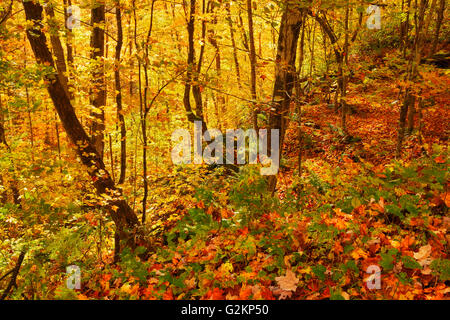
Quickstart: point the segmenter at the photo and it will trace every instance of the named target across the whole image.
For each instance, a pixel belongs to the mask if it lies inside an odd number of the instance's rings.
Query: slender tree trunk
[[[405,134],[406,120],[408,112],[409,107],[413,101],[413,96],[410,92],[410,88],[407,88],[404,100],[400,110],[399,120],[398,133],[397,143],[396,150],[396,157],[400,157],[402,144]]]
[[[203,19],[201,25],[201,44],[198,62],[196,66],[196,71],[193,75],[193,82],[192,91],[196,107],[196,114],[203,120],[201,121],[206,123],[203,116],[203,106],[202,93],[199,82],[199,78],[200,76],[204,58],[206,37],[206,21],[207,20]],[[202,0],[202,14],[205,15],[208,13],[207,5],[205,0]],[[207,128],[204,125],[203,128]]]
[[[202,132],[207,131],[206,123],[204,122],[202,109],[200,89],[196,80],[198,80],[198,73],[201,67],[196,66],[195,57],[194,35],[195,31],[196,0],[190,0],[189,11],[189,17],[187,25],[188,37],[188,50],[187,67],[185,87],[183,101],[188,121],[194,123],[194,121],[201,121],[203,124]],[[196,105],[195,113],[192,107],[190,100],[190,95],[192,89]],[[202,52],[199,59],[201,64],[202,58]],[[203,27],[202,34],[205,29]]]
[[[402,37],[401,48],[403,52],[403,57],[406,57],[406,50],[408,46],[409,38],[409,24],[411,5],[411,0],[408,0],[407,4],[406,13],[406,20],[404,21],[402,31],[403,29]]]
[[[120,74],[121,55],[121,51],[123,43],[123,37],[122,18],[121,14],[120,1],[117,2],[115,16],[116,16],[117,32],[117,41],[115,51],[115,68],[114,73],[115,85],[116,97],[117,113],[117,117],[119,122],[120,130],[120,143],[121,147],[120,160],[120,174],[118,183],[119,185],[124,183],[126,175],[126,132],[126,128],[125,121],[123,113],[122,98],[122,92]]]
[[[413,95],[409,104],[408,111],[408,125],[407,134],[410,135],[411,135],[414,129],[414,118],[416,113],[415,104],[416,99]]]
[[[240,70],[240,68],[238,56],[236,44],[234,30],[231,14],[230,4],[227,1],[226,6],[227,14],[227,18],[230,30],[230,35],[232,44],[233,52],[233,57],[236,70],[236,75],[237,79],[238,87],[241,91],[242,88]]]
[[[217,93],[217,119],[219,130],[223,131],[222,130],[222,125],[226,127],[226,117],[222,116],[226,114],[226,109],[225,100],[224,95],[219,92],[223,90],[221,84],[222,82],[221,77],[222,73],[221,60],[221,53],[215,29],[217,25],[217,15],[214,11],[213,5],[210,0],[209,5],[211,7],[211,11],[214,15],[212,21],[213,26],[208,31],[208,39],[212,46],[214,47],[215,51],[216,75],[217,75],[216,86],[220,91]]]
[[[424,19],[426,8],[427,8],[428,0],[420,0],[420,4],[418,5],[416,0],[415,23],[416,33],[415,31],[414,49],[409,62],[408,82],[413,84],[416,80],[418,72],[418,65],[420,64],[422,48],[421,47],[423,39]],[[399,124],[398,131],[396,151],[396,157],[400,157],[403,142],[406,129],[406,120],[409,108],[415,100],[414,93],[410,87],[407,87],[405,91],[405,98],[400,110]]]
[[[297,132],[299,152],[298,157],[298,176],[301,177],[302,173],[302,164],[303,142],[303,135],[301,127],[302,119],[302,103],[299,98],[303,95],[303,92],[301,86],[300,78],[304,60],[304,46],[305,26],[305,22],[306,16],[304,12],[302,12],[302,18],[303,23],[301,29],[301,33],[299,49],[299,61],[296,76],[295,86],[296,98],[296,110],[298,118],[298,127]]]
[[[405,22],[401,20],[400,23],[400,45],[403,46],[404,39],[405,35]],[[403,15],[405,8],[405,0],[402,0],[401,7],[401,12]]]
[[[13,6],[14,1],[10,1],[10,2],[7,8],[3,8],[6,9],[1,13],[0,18],[0,26],[5,23],[9,18],[10,17],[11,17]]]
[[[123,198],[121,190],[116,187],[107,170],[99,153],[87,135],[77,117],[69,98],[66,93],[58,77],[55,80],[53,75],[46,75],[47,87],[50,96],[68,137],[72,142],[79,157],[86,168],[96,190],[99,196],[106,195],[104,202],[104,206],[111,217],[115,224],[121,240],[125,241],[128,247],[134,248],[139,244],[144,244],[143,236],[138,227],[140,224],[134,212]],[[27,36],[37,61],[54,68],[54,62],[50,52],[46,44],[46,37],[42,30],[42,6],[38,3],[28,1],[23,3],[27,20],[32,26],[27,31]]]
[[[68,77],[69,81],[71,79],[71,75],[73,71],[73,67],[74,59],[73,54],[72,41],[73,33],[71,29],[67,28],[67,25],[65,24],[66,35],[67,37],[66,43],[67,59],[68,73]],[[67,7],[72,5],[71,0],[64,0],[64,16],[65,20],[63,21],[67,21],[68,18]]]
[[[315,68],[315,49],[316,29],[316,21],[312,21],[312,24],[311,29],[309,35],[309,41],[310,47],[309,45],[310,56],[309,77],[312,78],[313,71]]]
[[[341,107],[341,124],[342,130],[346,136],[347,134],[347,112],[346,93],[347,81],[348,83],[346,72],[347,74],[348,66],[349,40],[349,1],[346,2],[345,20],[344,24],[345,38],[343,54],[345,56],[340,60],[341,65],[344,65],[344,59],[345,61],[345,71],[343,66],[341,66],[342,78],[341,95],[341,99],[340,103]]]
[[[329,72],[329,68],[328,53],[327,39],[325,31],[321,27],[322,31],[323,43],[324,57],[326,69],[326,76],[328,77]]]
[[[248,17],[249,39],[249,52],[250,60],[251,76],[250,80],[251,90],[251,95],[253,102],[252,118],[253,124],[253,128],[258,132],[258,115],[259,111],[256,105],[257,96],[256,91],[256,55],[254,35],[253,13],[252,4],[252,0],[247,0],[247,13]]]
[[[56,21],[54,13],[54,7],[48,2],[46,8],[45,6],[45,11],[48,17],[48,21],[50,26],[50,40],[53,51],[55,58],[55,63],[59,78],[60,78],[61,82],[69,97],[72,99],[71,93],[70,93],[68,85],[67,69],[66,66],[64,52],[60,39],[58,35],[59,26]]]
[[[35,162],[34,149],[34,139],[33,124],[31,112],[32,102],[30,98],[28,87],[25,87],[26,97],[28,110],[27,111],[29,130],[30,143],[31,153],[31,158],[33,164]],[[26,65],[25,64],[24,69],[26,69]]]
[[[432,48],[429,55],[433,55],[437,50],[438,43],[439,39],[439,35],[443,20],[444,20],[444,16],[446,0],[440,0],[439,3],[439,7],[437,10],[437,17],[435,31],[433,37]]]
[[[94,108],[92,115],[94,119],[91,126],[92,138],[93,144],[101,157],[103,158],[104,152],[105,111],[104,108],[106,104],[106,86],[104,68],[104,63],[103,59],[105,54],[105,37],[103,29],[105,26],[105,4],[94,4],[95,7],[91,9],[91,25],[93,26],[93,30],[91,36],[92,60],[94,61],[92,77],[93,87],[90,93],[91,104]]]
[[[5,131],[4,126],[4,115],[2,103],[2,98],[0,93],[0,148],[2,144],[9,148],[8,144],[7,144]],[[7,201],[7,189],[3,187],[5,182],[2,175],[0,175],[0,185],[4,188],[2,192],[0,194],[0,203],[4,205]]]
[[[284,135],[287,123],[287,117],[292,97],[292,93],[295,82],[296,74],[296,69],[295,65],[296,61],[297,45],[302,24],[302,11],[297,7],[287,4],[281,20],[278,42],[278,46],[276,58],[275,73],[275,78],[272,102],[272,111],[269,116],[269,128],[280,130],[279,152],[280,160],[283,147]],[[268,177],[268,185],[269,191],[274,192],[276,188],[277,180],[277,176],[273,175]],[[270,129],[268,143],[271,145]]]
[[[426,19],[424,25],[424,31],[423,29],[425,39],[423,40],[428,40],[429,38],[429,28],[431,21],[431,20],[434,15],[434,11],[438,11],[434,8],[436,8],[436,1],[438,0],[432,0],[430,7],[430,9],[426,17]],[[422,53],[423,55],[423,52]]]
[[[343,90],[343,67],[344,57],[341,49],[338,44],[338,39],[336,35],[332,29],[327,19],[326,15],[321,12],[314,14],[308,9],[308,14],[314,17],[328,36],[330,43],[333,48],[338,68],[338,88],[335,95],[334,99],[335,111],[337,111],[339,107],[339,95]]]
[[[243,20],[241,13],[241,10],[239,5],[238,12],[238,27],[239,27],[242,38],[242,43],[244,47],[248,52],[249,50],[248,38],[244,27]]]
[[[417,132],[418,137],[418,141],[420,145],[422,144],[423,140],[423,107],[424,101],[422,97],[420,97],[418,103],[418,134]]]
[[[143,65],[145,82],[144,94],[143,99],[143,103],[141,103],[140,113],[141,121],[141,127],[143,140],[143,144],[142,148],[143,152],[143,175],[144,193],[142,203],[142,223],[144,224],[146,220],[147,203],[148,195],[148,186],[147,173],[148,169],[147,154],[148,147],[147,126],[147,116],[149,111],[148,102],[149,78],[148,74],[149,64],[149,46],[151,34],[152,32],[153,22],[154,4],[156,0],[152,0],[151,7],[150,21],[150,25],[147,34],[146,40],[144,44],[144,61]],[[141,89],[141,83],[140,86]]]

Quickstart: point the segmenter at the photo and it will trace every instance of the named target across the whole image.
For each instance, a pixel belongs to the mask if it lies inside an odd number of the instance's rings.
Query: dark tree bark
[[[432,56],[437,50],[437,46],[438,44],[440,31],[444,17],[445,8],[446,0],[440,0],[439,4],[439,8],[437,10],[437,18],[435,30],[433,37],[432,48],[430,53],[429,56]]]
[[[67,63],[67,76],[69,84],[69,98],[72,100],[74,98],[74,94],[73,93],[70,89],[71,87],[73,90],[73,86],[70,82],[71,78],[72,80],[72,75],[74,67],[74,59],[73,54],[72,39],[73,35],[72,30],[68,28],[66,24],[65,25],[66,37],[66,41]],[[67,8],[69,6],[71,6],[71,0],[64,0],[64,21],[67,21],[68,17]]]
[[[227,14],[227,18],[230,30],[230,35],[232,44],[233,52],[233,57],[236,70],[236,73],[237,81],[239,89],[242,89],[241,78],[239,61],[238,57],[236,44],[234,31],[233,22],[231,16],[231,12],[230,5],[227,1],[226,6]]]
[[[414,49],[409,61],[407,79],[409,83],[413,83],[416,81],[418,74],[418,66],[421,60],[422,45],[424,36],[424,20],[425,14],[428,4],[428,0],[421,0],[419,5],[416,0],[415,23],[415,30],[416,28],[414,43]],[[409,107],[410,109],[411,104],[415,103],[415,95],[410,86],[408,86],[405,91],[404,101],[401,107],[400,112],[397,140],[396,151],[396,157],[400,157],[401,155],[402,146],[406,130],[406,123]]]
[[[105,52],[104,46],[105,42],[105,37],[103,28],[105,23],[105,4],[94,4],[94,6],[91,10],[91,25],[94,27],[91,35],[91,45],[92,53],[91,58],[94,62],[94,70],[92,76],[93,87],[90,93],[91,103],[95,110],[92,114],[94,120],[91,125],[92,139],[93,144],[101,157],[103,158],[104,152],[104,141],[105,119],[104,108],[106,104],[106,87],[104,69],[104,62],[103,60]]]
[[[253,101],[253,109],[252,114],[253,128],[258,132],[258,112],[256,104],[257,95],[256,92],[256,54],[254,36],[253,12],[252,9],[252,0],[247,0],[247,13],[248,17],[249,39],[249,51],[251,74],[250,80],[251,88],[251,96]]]
[[[412,96],[409,104],[408,111],[408,125],[407,134],[410,135],[411,135],[414,129],[414,119],[416,112],[415,104],[416,100],[416,96]]]
[[[120,143],[121,147],[120,160],[120,174],[118,184],[124,183],[126,175],[126,130],[125,121],[123,113],[122,98],[122,92],[120,74],[121,53],[123,42],[123,34],[121,10],[120,5],[120,1],[118,1],[115,14],[116,18],[117,30],[117,42],[115,50],[115,68],[114,73],[116,96],[117,113],[117,117],[119,122],[120,130]]]
[[[297,7],[287,4],[281,20],[278,42],[278,46],[276,58],[275,73],[275,80],[272,99],[272,111],[269,116],[269,128],[280,130],[280,158],[281,160],[282,149],[287,122],[287,115],[292,98],[292,93],[296,78],[296,69],[295,65],[296,61],[297,45],[302,24],[302,11]],[[268,183],[269,190],[273,193],[275,190],[277,181],[276,176],[269,176]],[[271,143],[270,129],[268,142],[270,147]]]
[[[301,85],[301,80],[300,78],[304,60],[304,51],[305,29],[305,24],[306,15],[304,11],[302,11],[302,23],[300,40],[299,51],[299,59],[298,66],[296,74],[295,88],[296,98],[295,102],[296,106],[296,110],[298,119],[297,129],[298,145],[299,150],[298,159],[298,174],[301,178],[302,170],[302,164],[303,142],[303,135],[301,126],[302,118],[302,104],[299,97],[303,96],[303,91]],[[324,37],[325,41],[327,39]]]
[[[138,218],[123,198],[121,190],[116,187],[104,165],[102,158],[84,130],[76,115],[70,100],[65,91],[57,74],[53,73],[45,76],[47,83],[47,89],[64,128],[76,151],[82,162],[86,167],[89,175],[99,196],[105,196],[104,206],[114,222],[120,239],[126,242],[127,246],[134,248],[139,244],[144,244],[143,237],[139,228],[140,224]],[[27,21],[32,22],[32,27],[27,29],[27,36],[37,61],[40,63],[45,64],[54,68],[55,65],[51,54],[46,44],[46,37],[42,30],[42,13],[43,9],[41,5],[31,1],[23,2]]]
[[[406,55],[406,50],[408,46],[409,36],[410,22],[409,24],[410,14],[411,4],[411,0],[407,0],[406,7],[406,19],[403,23],[402,21],[401,30],[401,34],[400,38],[401,44],[401,48],[403,52],[403,57],[407,56]],[[403,6],[401,10],[404,10]]]
[[[348,82],[346,74],[346,70],[348,70],[348,64],[349,42],[349,14],[350,12],[349,1],[347,0],[346,4],[345,19],[344,23],[345,39],[343,51],[343,56],[340,62],[342,66],[340,67],[342,74],[341,99],[340,103],[341,109],[341,128],[345,135],[347,135],[347,107],[346,98],[347,82]],[[346,67],[344,71],[344,59]]]
[[[144,193],[142,203],[142,223],[145,223],[147,206],[148,193],[147,166],[147,151],[148,147],[147,126],[147,116],[150,109],[148,102],[149,77],[148,73],[149,69],[149,48],[150,38],[152,33],[153,23],[154,8],[154,4],[156,0],[152,0],[151,6],[150,21],[150,25],[147,34],[146,40],[144,45],[144,49],[145,56],[143,66],[144,71],[145,85],[143,99],[144,104],[140,104],[141,108],[140,109],[141,127],[143,143],[142,148],[143,171],[143,175]],[[140,89],[141,91],[141,84]]]
[[[0,148],[3,143],[7,148],[9,148],[8,144],[7,144],[5,131],[4,126],[4,112],[2,104],[2,98],[0,94]],[[7,201],[7,196],[6,187],[0,194],[0,203],[5,204]],[[4,186],[4,179],[2,175],[0,175],[0,185]]]
[[[307,12],[316,19],[316,20],[321,26],[323,31],[327,34],[329,39],[330,39],[330,43],[333,48],[338,68],[337,72],[338,76],[338,88],[336,92],[335,99],[335,110],[337,111],[339,107],[341,101],[339,101],[339,95],[343,96],[342,95],[344,88],[344,74],[343,72],[344,56],[342,53],[343,50],[339,47],[338,43],[338,38],[331,27],[326,16],[323,12],[319,12],[316,14],[314,16],[310,10]]]
[[[19,256],[15,266],[13,270],[12,269],[12,274],[9,282],[7,287],[0,298],[0,300],[5,300],[5,298],[9,295],[11,291],[14,286],[17,287],[16,280],[18,275],[26,253],[25,251],[22,251]]]
[[[215,50],[215,60],[217,77],[215,85],[219,92],[218,92],[215,100],[217,121],[218,121],[218,128],[222,131],[222,125],[226,126],[225,120],[222,116],[226,113],[225,107],[226,109],[225,99],[221,91],[222,91],[221,76],[222,72],[221,53],[215,29],[217,24],[217,15],[214,11],[214,5],[210,0],[209,2],[210,12],[213,13],[213,17],[212,22],[213,26],[208,31],[208,39],[211,44]]]
[[[190,6],[189,17],[187,25],[188,37],[188,53],[186,79],[183,101],[187,117],[190,122],[198,121],[202,121],[203,125],[203,131],[207,130],[203,117],[202,109],[200,88],[196,80],[198,80],[198,73],[201,67],[196,66],[195,57],[194,37],[195,27],[196,0],[190,0]],[[192,89],[196,106],[196,111],[194,112],[190,101],[190,97],[191,89]],[[200,54],[200,64],[202,55]]]
[[[48,17],[48,21],[50,26],[50,40],[53,51],[55,58],[55,63],[58,74],[61,82],[69,97],[72,99],[71,93],[69,91],[68,82],[67,71],[64,52],[60,39],[57,32],[58,32],[59,27],[56,21],[53,6],[49,2],[45,8],[45,12]]]
[[[0,16],[0,26],[7,21],[10,16],[11,16],[13,4],[15,2],[12,0],[10,0],[10,2],[8,6]]]

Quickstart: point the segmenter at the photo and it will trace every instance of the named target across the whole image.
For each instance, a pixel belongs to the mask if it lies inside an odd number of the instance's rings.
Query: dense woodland
[[[449,226],[450,186],[448,166],[450,55],[448,8],[446,0],[260,0],[0,0],[0,299],[309,299],[448,299],[450,293]],[[212,129],[279,130],[280,163],[277,175],[261,175],[260,164],[174,164],[171,157],[174,144],[171,133],[181,128],[193,133],[195,122],[201,122],[200,135]],[[70,288],[67,266],[78,266],[81,286]]]

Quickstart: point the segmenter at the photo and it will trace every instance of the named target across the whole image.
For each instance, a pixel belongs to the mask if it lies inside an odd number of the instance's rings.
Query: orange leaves
[[[322,218],[324,223],[328,225],[332,225],[336,227],[339,230],[343,230],[347,229],[348,225],[349,225],[347,221],[351,215],[348,215],[340,211],[340,209],[336,209],[336,215],[339,217],[332,218],[328,218],[328,214],[322,214]]]
[[[177,251],[172,259],[172,262],[174,266],[178,265],[178,264],[180,261],[182,257],[181,256]]]
[[[355,260],[356,260],[363,258],[364,260],[368,256],[366,252],[360,248],[355,248],[351,253],[351,257]]]
[[[415,241],[415,238],[416,237],[407,235],[401,240],[400,245],[400,249],[403,251],[408,250],[410,246],[412,246],[413,245]]]
[[[433,160],[438,164],[441,164],[446,163],[446,159],[441,155],[437,157]]]
[[[240,290],[239,295],[239,299],[242,300],[248,300],[252,294],[253,293],[253,289],[250,285],[250,287],[246,287],[245,284]]]
[[[223,300],[224,298],[223,294],[223,290],[216,287],[215,288],[207,292],[205,296],[203,298],[206,300]]]
[[[149,287],[143,289],[142,292],[143,295],[145,299],[149,300],[156,299],[155,297],[157,292],[151,284]]]
[[[86,295],[82,294],[78,294],[77,296],[78,300],[89,300],[89,299]]]
[[[371,205],[371,208],[381,213],[384,213],[385,211],[385,203],[383,197],[380,197],[378,203],[374,202],[374,199]]]
[[[333,250],[336,254],[339,254],[343,252],[344,251],[342,246],[339,241],[337,241],[334,243]]]
[[[226,208],[221,208],[220,214],[221,212],[221,217],[224,219],[228,219],[232,217],[233,215],[234,217],[234,213],[233,211]]]
[[[174,296],[171,288],[168,288],[164,294],[163,295],[162,299],[165,300],[174,300]]]
[[[248,235],[249,232],[248,227],[246,227],[244,228],[236,231],[241,235],[244,236]]]
[[[103,274],[99,282],[102,288],[102,290],[108,292],[110,288],[110,279],[112,278],[112,274]]]
[[[411,226],[420,227],[418,226],[423,226],[424,224],[424,220],[420,218],[412,217],[414,218],[411,218],[409,223]]]

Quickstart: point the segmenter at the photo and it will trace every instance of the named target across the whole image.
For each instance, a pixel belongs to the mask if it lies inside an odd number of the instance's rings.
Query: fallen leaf
[[[297,285],[299,281],[300,280],[296,277],[295,273],[290,270],[286,270],[286,276],[284,276],[276,277],[275,279],[282,290],[289,291],[294,291],[297,289]]]

